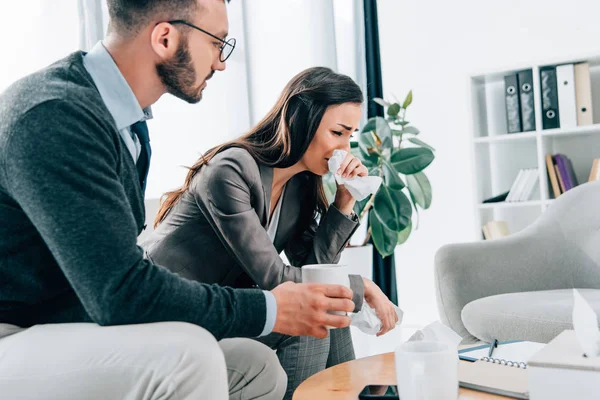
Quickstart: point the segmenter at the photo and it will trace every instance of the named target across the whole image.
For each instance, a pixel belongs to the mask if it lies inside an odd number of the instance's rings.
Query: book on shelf
[[[535,190],[538,180],[538,168],[527,168],[520,170],[511,187],[508,195],[505,201],[508,202],[521,202],[530,200]]]
[[[591,182],[600,180],[600,159],[598,158],[597,158],[593,160],[593,162],[589,177],[588,182]]]
[[[555,164],[554,167],[555,172],[558,178],[560,190],[561,190],[561,194],[566,192],[564,181],[563,183],[563,180],[559,170],[558,165]]]
[[[547,153],[545,157],[547,170],[553,194],[554,194],[554,198],[558,198],[562,193],[560,184],[558,178],[559,174],[557,172],[555,167],[556,163],[552,155]]]
[[[509,193],[508,191],[503,193],[484,200],[483,203],[484,204],[493,203],[504,202],[506,199]]]
[[[554,197],[557,198],[563,193],[579,185],[579,183],[574,170],[572,162],[565,154],[546,154],[546,162],[548,177],[550,181]],[[593,172],[593,165],[592,167],[592,171],[590,175],[590,179]]]
[[[507,225],[505,221],[488,221],[482,228],[485,240],[492,240],[501,238],[509,235],[510,233]]]

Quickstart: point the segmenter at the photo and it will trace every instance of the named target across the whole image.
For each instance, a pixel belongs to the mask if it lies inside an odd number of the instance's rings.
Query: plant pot
[[[348,265],[349,274],[360,275],[369,279],[372,280],[373,274],[372,256],[373,250],[371,243],[364,246],[348,247],[343,250],[339,263],[343,265]]]

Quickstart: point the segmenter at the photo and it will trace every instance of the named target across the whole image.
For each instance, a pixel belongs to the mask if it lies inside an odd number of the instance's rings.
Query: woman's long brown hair
[[[357,84],[350,78],[324,67],[313,67],[300,72],[287,84],[275,105],[261,121],[243,136],[210,149],[190,168],[182,187],[163,195],[160,208],[155,219],[155,227],[161,222],[189,188],[195,176],[215,155],[228,148],[236,147],[246,149],[258,163],[275,168],[287,168],[297,163],[302,158],[314,136],[324,114],[329,106],[347,103],[362,103],[363,95]],[[324,213],[328,207],[321,176],[305,171],[308,181],[306,193],[308,203],[315,207],[304,207],[306,214],[300,219],[302,223],[301,232],[317,213]]]

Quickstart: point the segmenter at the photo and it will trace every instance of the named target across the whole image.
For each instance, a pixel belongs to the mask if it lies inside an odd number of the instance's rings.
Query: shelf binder
[[[522,131],[524,132],[537,130],[536,129],[533,84],[533,74],[532,70],[526,70],[518,73],[519,95],[520,99]]]
[[[560,128],[572,128],[577,126],[577,113],[575,89],[574,64],[564,64],[556,67],[556,75],[558,99],[558,106],[560,117]]]
[[[556,76],[556,67],[552,66],[540,67],[541,96],[542,110],[542,117],[543,129],[552,129],[560,127],[559,109]]]
[[[590,68],[588,63],[581,63],[574,66],[576,96],[577,118],[577,126],[593,125],[592,95],[590,72]]]
[[[521,122],[518,79],[517,74],[512,74],[504,77],[505,87],[505,102],[506,106],[507,128],[507,133],[516,133],[522,131]]]

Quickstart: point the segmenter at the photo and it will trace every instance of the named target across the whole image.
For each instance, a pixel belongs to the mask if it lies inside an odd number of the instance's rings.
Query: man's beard
[[[173,58],[156,65],[156,70],[161,81],[166,88],[167,92],[182,100],[192,104],[199,102],[202,97],[202,90],[194,85],[196,81],[196,75],[188,48],[187,38],[183,38]]]

